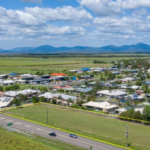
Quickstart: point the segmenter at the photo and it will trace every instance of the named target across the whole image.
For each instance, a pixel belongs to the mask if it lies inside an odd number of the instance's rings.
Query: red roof
[[[49,75],[53,76],[66,76],[68,74],[60,73],[53,73]]]
[[[55,89],[61,89],[70,88],[72,86],[66,85],[64,86],[58,86],[52,87]]]

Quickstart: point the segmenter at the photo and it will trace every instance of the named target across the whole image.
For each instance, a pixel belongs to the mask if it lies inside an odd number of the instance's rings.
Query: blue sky
[[[16,47],[34,47],[42,45],[50,45],[58,47],[63,46],[86,46],[99,47],[107,45],[117,45],[115,46],[135,44],[140,42],[150,44],[150,0],[83,0],[5,0],[0,2],[0,48],[6,49],[10,49]]]

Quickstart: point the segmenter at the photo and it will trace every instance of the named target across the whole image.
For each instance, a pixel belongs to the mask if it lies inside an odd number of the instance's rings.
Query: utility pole
[[[129,125],[126,125],[125,133],[126,141],[126,146],[128,149],[128,129]]]
[[[48,124],[48,107],[47,109],[47,126]]]

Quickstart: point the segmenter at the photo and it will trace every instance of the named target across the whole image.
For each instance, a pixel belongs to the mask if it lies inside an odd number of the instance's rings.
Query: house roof
[[[90,101],[90,102],[82,104],[84,106],[89,106],[103,109],[109,109],[119,107],[116,105],[111,105],[111,104],[107,102],[103,102],[99,103],[100,102],[94,102]]]
[[[67,76],[67,74],[61,73],[53,73],[49,75],[53,76]]]
[[[127,93],[120,90],[114,90],[110,92],[106,95],[111,96],[118,96],[127,94]]]
[[[108,94],[109,92],[109,90],[101,90],[103,91],[98,91],[97,94]]]

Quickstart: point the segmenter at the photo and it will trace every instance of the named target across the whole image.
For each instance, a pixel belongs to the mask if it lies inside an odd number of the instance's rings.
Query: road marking
[[[31,125],[26,125],[28,126],[24,126],[27,127],[31,127]]]
[[[23,123],[18,122],[17,123],[13,123],[19,125]]]
[[[42,130],[39,128],[35,129],[38,130]]]
[[[5,120],[5,122],[12,122],[14,120]]]
[[[4,118],[0,118],[1,119],[6,119]]]

